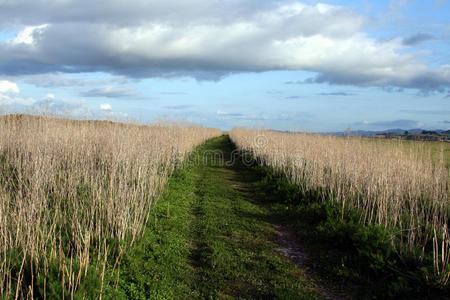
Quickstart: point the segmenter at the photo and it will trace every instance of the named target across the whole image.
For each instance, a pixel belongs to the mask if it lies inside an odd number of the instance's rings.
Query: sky
[[[146,122],[165,120],[185,121],[226,130],[233,127],[268,128],[282,130],[320,132],[341,131],[350,128],[354,130],[381,130],[397,128],[450,129],[450,0],[313,1],[277,0],[116,0],[102,1],[72,0],[0,0],[0,112],[7,113],[49,110],[66,114],[76,118],[108,118],[122,120],[130,119]]]

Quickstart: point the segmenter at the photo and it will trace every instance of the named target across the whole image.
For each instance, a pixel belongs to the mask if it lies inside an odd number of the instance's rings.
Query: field
[[[252,155],[263,165],[269,166],[298,188],[295,201],[300,205],[304,202],[332,205],[342,220],[348,220],[367,225],[378,224],[388,235],[392,249],[398,259],[423,271],[422,277],[439,286],[448,286],[450,278],[450,236],[448,231],[450,212],[449,193],[448,144],[433,144],[383,140],[373,140],[302,134],[294,134],[242,129],[233,129],[230,133],[231,138],[241,150]]]
[[[351,137],[351,138],[363,141],[367,141],[369,143],[381,144],[385,144],[390,145],[394,147],[398,147],[406,153],[412,152],[416,155],[427,158],[431,158],[435,162],[439,163],[443,160],[446,167],[448,170],[450,167],[450,142],[426,141],[397,140],[391,139],[377,139],[371,138]]]
[[[166,122],[162,124],[136,124],[105,121],[84,121],[23,115],[0,116],[0,298],[147,299],[207,299],[260,298],[296,299],[398,297],[420,296],[424,298],[444,295],[448,292],[450,276],[449,191],[448,144],[285,133],[235,128],[225,135],[220,130]]]
[[[187,154],[204,141],[220,134],[219,130],[196,127],[179,126],[175,124],[145,126],[98,121],[78,121],[18,115],[0,117],[0,241],[1,246],[0,275],[0,295],[11,297],[45,297],[53,282],[47,282],[53,275],[61,281],[60,296],[68,296],[78,290],[84,277],[99,274],[102,286],[106,266],[111,264],[115,268],[123,254],[141,235],[152,208],[161,194],[168,177],[178,163],[182,162]]]

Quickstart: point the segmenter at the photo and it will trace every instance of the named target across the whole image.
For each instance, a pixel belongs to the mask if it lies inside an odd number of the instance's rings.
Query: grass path
[[[121,273],[118,286],[110,290],[113,298],[155,299],[184,299],[188,298],[215,299],[252,298],[308,299],[323,298],[319,291],[307,277],[304,270],[279,253],[276,232],[269,213],[264,207],[257,204],[259,198],[267,196],[259,192],[254,183],[258,181],[258,175],[251,169],[238,162],[229,167],[225,163],[234,148],[227,135],[211,140],[197,150],[183,168],[178,169],[170,179],[163,197],[159,201],[152,213],[152,220],[144,236],[127,255],[122,262]],[[224,154],[212,159],[211,151]]]

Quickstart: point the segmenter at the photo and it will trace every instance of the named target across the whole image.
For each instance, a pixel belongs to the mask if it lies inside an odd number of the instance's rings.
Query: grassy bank
[[[353,139],[261,132],[246,130],[235,130],[231,136],[240,143],[242,154],[254,159],[268,194],[278,194],[273,201],[268,200],[273,212],[293,227],[298,238],[308,244],[316,256],[315,260],[322,271],[338,282],[352,282],[348,288],[355,290],[358,297],[369,298],[374,295],[387,298],[403,297],[408,298],[425,298],[444,297],[449,291],[448,276],[450,269],[448,261],[448,206],[446,190],[448,186],[443,159],[438,162],[430,155],[424,159],[425,151],[421,143],[409,151],[405,150],[406,145]],[[430,174],[436,181],[429,181],[427,186],[418,180],[423,174],[405,176],[405,169],[415,173],[421,165],[430,167]],[[371,178],[378,183],[369,186]],[[435,213],[431,213],[434,205]],[[430,202],[431,197],[436,202]]]
[[[276,249],[278,245],[273,240],[275,235],[270,214],[267,210],[251,202],[255,191],[239,189],[259,179],[258,173],[238,163],[232,166],[226,166],[225,161],[229,159],[233,146],[228,137],[224,136],[209,141],[193,153],[189,161],[170,178],[166,189],[153,214],[143,237],[125,257],[122,263],[119,283],[113,293],[116,297],[142,299],[198,299],[265,298],[298,299],[313,299],[321,297],[310,280],[306,279],[303,270],[279,254]],[[212,150],[217,155],[210,155]]]
[[[357,228],[374,228],[390,246],[375,246],[385,248],[390,254],[373,257],[370,261],[381,259],[384,270],[388,267],[395,270],[405,278],[411,277],[430,286],[447,289],[450,282],[450,274],[449,193],[449,173],[443,158],[438,160],[420,150],[413,149],[406,151],[403,143],[366,141],[362,139],[303,134],[294,134],[243,129],[233,129],[229,134],[242,151],[252,154],[261,165],[271,167],[276,175],[284,178],[295,187],[286,189],[293,195],[293,204],[311,203],[319,216],[332,214],[337,220],[325,226],[330,230],[346,232],[345,225],[339,224],[339,219],[353,224],[354,229],[350,229],[349,237],[360,235],[368,236],[363,232],[357,232]],[[390,265],[391,256],[404,264],[403,272],[397,269],[398,264]],[[374,237],[367,237],[366,243],[361,243],[362,248]],[[347,244],[351,241],[343,239],[342,244]],[[326,236],[327,228],[321,235]]]
[[[309,251],[314,254],[312,258],[320,274],[332,283],[349,292],[356,298],[369,299],[374,297],[392,299],[446,299],[450,291],[449,287],[436,284],[433,280],[433,258],[429,248],[427,252],[427,256],[420,265],[414,257],[400,257],[392,245],[392,236],[388,230],[377,224],[363,224],[359,222],[358,212],[348,210],[343,215],[340,207],[329,201],[321,202],[315,201],[311,194],[302,194],[298,186],[290,183],[285,176],[269,167],[254,166],[255,170],[259,171],[262,179],[260,183],[271,197],[265,198],[266,203],[274,217],[290,225],[299,241],[308,246]]]

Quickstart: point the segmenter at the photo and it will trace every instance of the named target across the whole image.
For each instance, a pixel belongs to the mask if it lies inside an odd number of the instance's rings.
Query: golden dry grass
[[[360,211],[360,223],[379,223],[391,232],[394,246],[400,257],[414,255],[418,261],[424,260],[425,247],[433,247],[434,271],[441,284],[448,284],[450,277],[450,236],[448,230],[450,213],[449,192],[449,170],[445,166],[444,153],[446,145],[442,147],[439,155],[411,147],[406,148],[404,143],[393,141],[369,141],[359,138],[353,138],[317,135],[284,133],[265,130],[232,129],[230,133],[232,139],[240,149],[250,152],[264,163],[285,174],[291,183],[297,184],[303,192],[318,191],[318,201],[332,199],[339,204],[343,214],[346,209]]]
[[[104,271],[106,263],[117,266],[118,258],[110,261],[107,239],[134,241],[138,237],[149,218],[150,209],[157,200],[169,175],[177,163],[182,161],[193,148],[210,138],[221,134],[220,130],[175,124],[153,125],[137,125],[99,121],[80,121],[20,115],[0,116],[0,296],[32,297],[33,277],[30,286],[21,286],[24,265],[30,266],[35,274],[46,274],[52,261],[59,261],[59,271],[64,285],[71,291],[75,291],[88,270],[88,266],[94,262],[97,268]],[[11,270],[10,254],[13,249],[19,251],[22,262],[19,272]],[[119,242],[119,253],[125,250]],[[96,253],[98,257],[90,257],[91,253]],[[22,292],[28,290],[28,295]]]

